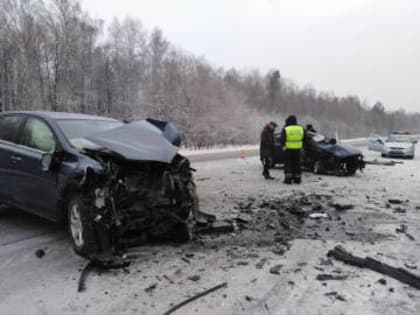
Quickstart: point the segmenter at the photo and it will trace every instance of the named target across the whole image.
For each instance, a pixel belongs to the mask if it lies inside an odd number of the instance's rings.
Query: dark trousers
[[[269,170],[271,165],[271,158],[269,157],[262,157],[262,161],[261,159],[263,166],[263,176],[266,177],[270,176]]]
[[[284,167],[285,175],[285,180],[286,182],[290,182],[295,181],[293,182],[300,183],[301,181],[301,150],[286,149],[285,152],[285,169]]]

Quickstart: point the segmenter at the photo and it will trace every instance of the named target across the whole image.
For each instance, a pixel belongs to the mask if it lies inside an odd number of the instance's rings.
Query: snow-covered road
[[[92,272],[87,279],[85,292],[78,293],[77,288],[80,272],[87,262],[72,253],[66,234],[49,222],[12,209],[0,208],[0,314],[162,314],[173,305],[196,293],[226,281],[229,286],[185,306],[174,314],[420,314],[420,291],[369,270],[358,269],[327,258],[326,253],[338,243],[359,256],[370,256],[394,266],[406,268],[420,276],[420,159],[404,160],[402,165],[388,166],[368,165],[364,173],[351,177],[321,176],[305,173],[301,186],[286,186],[282,184],[282,170],[273,170],[272,174],[278,180],[265,182],[261,175],[261,166],[257,157],[242,158],[194,163],[202,210],[215,214],[220,218],[240,217],[263,222],[265,229],[259,225],[251,234],[239,233],[204,239],[177,246],[168,244],[142,247],[132,250],[140,256],[128,268],[100,274]],[[338,212],[322,203],[322,208],[331,218],[305,222],[300,233],[290,242],[291,248],[282,255],[274,254],[272,245],[259,235],[268,236],[282,228],[278,223],[275,207],[267,208],[264,203],[290,196],[298,198],[303,195],[329,196],[331,202],[354,205],[354,209]],[[345,280],[320,281],[315,279],[318,274],[345,275]],[[410,234],[415,237],[414,242],[394,230],[402,223],[406,223]],[[276,265],[282,265],[279,274],[270,274],[269,269]],[[35,254],[37,249],[45,249],[45,256],[39,259]],[[402,200],[401,205],[389,205],[388,199]],[[366,152],[367,159],[377,158],[377,153]],[[386,280],[385,285],[377,281],[382,278]],[[155,289],[144,290],[156,284]],[[255,266],[264,261],[260,269]],[[242,206],[249,201],[252,206]]]

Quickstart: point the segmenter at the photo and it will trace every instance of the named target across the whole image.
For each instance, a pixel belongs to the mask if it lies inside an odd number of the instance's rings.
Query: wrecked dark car
[[[189,160],[177,153],[181,136],[172,124],[151,119],[125,123],[110,118],[68,113],[36,112],[9,112],[0,114],[0,202],[16,207],[54,221],[67,223],[73,245],[76,252],[87,257],[104,252],[114,254],[129,246],[140,244],[151,239],[185,240],[190,236],[187,221],[192,211],[197,220],[206,219],[198,210],[198,200]]]
[[[357,170],[362,170],[365,166],[364,158],[362,152],[358,149],[350,145],[342,144],[337,143],[336,139],[327,139],[323,136],[319,134],[308,133],[302,156],[302,164],[304,169],[319,174],[345,175],[350,176],[355,174]],[[273,166],[280,164],[284,164],[284,150],[280,142],[280,133],[275,133],[274,138],[275,138],[273,160]]]

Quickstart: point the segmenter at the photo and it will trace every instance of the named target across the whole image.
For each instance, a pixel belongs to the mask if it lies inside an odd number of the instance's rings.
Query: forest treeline
[[[79,0],[0,0],[0,110],[34,110],[69,111],[100,114],[123,119],[138,119],[148,117],[173,121],[182,131],[187,145],[198,147],[220,144],[257,143],[260,131],[267,121],[274,120],[281,124],[287,114],[295,113],[302,123],[311,123],[325,134],[333,135],[336,129],[341,137],[355,137],[401,129],[420,130],[420,114],[406,114],[403,110],[389,112],[380,101],[370,106],[354,95],[339,97],[331,93],[318,92],[311,86],[300,87],[282,76],[280,71],[275,69],[265,74],[256,71],[243,71],[215,67],[202,58],[190,54],[170,43],[159,29],[147,30],[138,19],[127,18],[104,25],[103,21],[94,19],[81,9]]]

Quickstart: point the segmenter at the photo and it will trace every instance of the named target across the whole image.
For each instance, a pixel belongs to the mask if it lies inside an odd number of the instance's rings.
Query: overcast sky
[[[318,91],[333,91],[337,95],[355,94],[371,103],[381,99],[389,109],[403,108],[409,111],[420,111],[420,0],[116,0],[82,0],[83,9],[88,10],[91,15],[109,22],[116,16],[122,18],[128,15],[139,18],[147,29],[158,26],[173,44],[199,56],[204,56],[212,65],[242,69],[259,69],[264,72],[277,67],[283,75],[302,86],[310,82]]]

